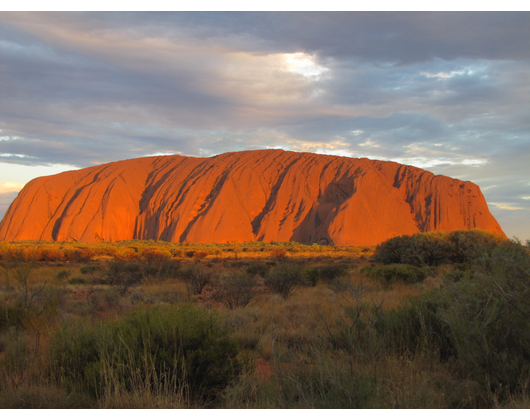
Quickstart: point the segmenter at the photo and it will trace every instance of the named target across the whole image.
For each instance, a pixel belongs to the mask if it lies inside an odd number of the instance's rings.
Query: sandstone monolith
[[[295,241],[305,243],[319,242],[340,245],[372,246],[396,235],[433,231],[448,231],[477,228],[505,235],[492,215],[478,186],[470,182],[433,174],[421,169],[392,162],[273,150],[227,153],[209,158],[184,157],[179,155],[141,158],[116,162],[34,179],[26,185],[12,204],[0,224],[0,240],[10,241],[31,240],[94,242],[136,239],[151,239],[177,242],[202,243],[236,241]]]

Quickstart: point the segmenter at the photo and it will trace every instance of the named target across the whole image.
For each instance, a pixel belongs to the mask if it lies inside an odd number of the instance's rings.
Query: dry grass
[[[352,386],[367,387],[363,392],[372,392],[371,398],[350,403],[385,408],[530,408],[528,394],[512,395],[500,402],[472,380],[459,378],[448,363],[442,363],[438,355],[425,352],[399,355],[367,346],[364,350],[346,350],[334,343],[332,337],[352,321],[347,311],[355,306],[385,310],[397,309],[406,299],[443,286],[442,275],[429,277],[418,284],[396,283],[386,288],[362,274],[361,270],[369,264],[373,248],[296,247],[292,245],[238,244],[236,264],[233,245],[197,246],[178,246],[174,244],[145,244],[132,241],[124,244],[91,244],[95,256],[88,262],[54,261],[8,265],[1,260],[0,304],[14,304],[25,289],[35,291],[44,286],[47,292],[35,307],[52,308],[33,312],[25,319],[22,327],[0,331],[0,372],[5,383],[0,388],[0,408],[199,408],[201,404],[186,397],[182,389],[145,388],[139,380],[137,388],[125,389],[118,384],[95,400],[73,392],[53,381],[47,355],[51,335],[66,320],[86,318],[94,323],[122,317],[134,308],[189,303],[217,309],[223,321],[223,327],[238,343],[243,356],[271,367],[271,372],[265,375],[250,363],[244,373],[227,390],[218,403],[227,408],[288,407],[307,408],[317,406],[327,398],[315,377],[328,387],[337,387],[339,407]],[[339,263],[348,265],[348,272],[337,281],[310,287],[298,285],[287,299],[270,292],[259,278],[256,294],[248,306],[229,310],[211,299],[209,286],[198,296],[191,296],[184,282],[178,278],[158,281],[151,279],[132,286],[121,295],[111,286],[98,283],[95,279],[103,276],[103,271],[92,277],[80,271],[84,264],[97,264],[103,269],[114,256],[131,259],[156,257],[161,254],[181,261],[181,267],[197,264],[206,269],[226,273],[244,271],[253,263],[281,263],[277,256],[270,257],[274,248],[289,262],[303,262],[307,267]],[[315,391],[324,393],[323,401],[302,400],[307,397],[303,382],[314,380]],[[27,347],[20,351],[18,368],[8,367],[6,354],[14,351],[17,340]],[[20,248],[18,257],[30,258],[29,247],[37,248],[35,244],[15,245]],[[64,250],[75,246],[46,244],[43,248]],[[202,251],[201,258],[186,257],[184,251]],[[370,323],[370,311],[361,314],[362,321]],[[6,256],[8,246],[1,243],[0,255]],[[290,399],[289,392],[302,394],[299,399]],[[70,283],[71,278],[83,279],[84,283]],[[349,379],[342,376],[345,370],[352,371]]]

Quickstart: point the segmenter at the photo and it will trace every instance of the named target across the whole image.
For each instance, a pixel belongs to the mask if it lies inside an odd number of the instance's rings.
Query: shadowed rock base
[[[421,169],[392,162],[273,150],[259,150],[224,154],[210,158],[183,157],[178,155],[132,159],[35,179],[26,185],[12,204],[0,225],[0,240],[16,240],[77,241],[86,242],[146,239],[195,243],[238,241],[295,241],[305,243],[321,241],[337,245],[371,246],[397,235],[439,230],[446,231],[477,228],[504,235],[499,225],[489,211],[479,187],[472,183],[433,174]]]

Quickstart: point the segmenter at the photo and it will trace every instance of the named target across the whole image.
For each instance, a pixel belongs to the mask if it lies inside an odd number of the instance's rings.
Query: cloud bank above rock
[[[530,155],[530,85],[530,13],[461,13],[307,13],[0,13],[0,163],[34,166],[71,164],[79,168],[122,159],[163,154],[210,156],[225,152],[270,148],[397,161],[480,184],[492,210],[508,234],[530,239],[530,168],[525,163]],[[9,172],[0,182],[28,182],[9,178]]]

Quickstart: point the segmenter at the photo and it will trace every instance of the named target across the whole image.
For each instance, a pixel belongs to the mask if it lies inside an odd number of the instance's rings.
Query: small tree
[[[214,290],[211,294],[211,297],[217,302],[221,303],[226,307],[230,309],[247,306],[255,295],[255,287],[257,283],[251,275],[241,272],[234,273],[226,273],[214,286]]]
[[[197,264],[195,264],[185,268],[181,270],[180,275],[182,279],[186,284],[189,291],[196,295],[201,294],[204,287],[210,283],[215,277],[215,273],[211,270],[209,270]]]

